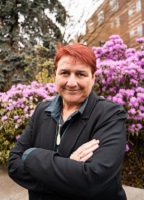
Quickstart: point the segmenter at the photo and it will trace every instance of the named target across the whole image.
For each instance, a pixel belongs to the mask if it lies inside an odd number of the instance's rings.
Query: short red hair
[[[96,69],[96,58],[94,53],[91,48],[90,48],[85,45],[78,43],[74,43],[76,44],[68,44],[70,45],[63,46],[60,44],[58,44],[58,50],[57,54],[56,54],[54,59],[55,69],[57,69],[57,65],[59,60],[60,60],[62,56],[67,56],[67,55],[75,58],[84,63],[88,64],[91,68],[93,74],[95,73]]]

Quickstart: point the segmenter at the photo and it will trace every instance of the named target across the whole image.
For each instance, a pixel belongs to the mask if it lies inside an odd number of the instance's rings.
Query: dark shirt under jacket
[[[126,113],[121,106],[105,99],[97,97],[94,92],[91,92],[87,103],[82,115],[76,115],[62,139],[57,153],[54,150],[54,144],[57,124],[50,112],[46,111],[51,102],[43,102],[38,105],[25,130],[10,153],[8,167],[8,171],[11,178],[20,185],[29,190],[29,200],[74,200],[78,199],[85,200],[126,200],[126,196],[121,184],[121,166],[125,152],[126,140],[126,132],[125,127]],[[79,146],[93,139],[100,139],[100,146],[89,160],[85,162],[79,162],[69,159],[71,153],[78,149]],[[24,161],[22,159],[23,152],[33,147],[37,148],[30,152]]]

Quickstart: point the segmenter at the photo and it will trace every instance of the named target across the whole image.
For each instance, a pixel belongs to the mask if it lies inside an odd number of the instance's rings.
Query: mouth
[[[80,91],[78,90],[67,90],[70,91]]]
[[[74,89],[76,90],[72,89],[65,89],[65,92],[70,95],[78,95],[80,92],[80,90],[76,89],[78,90]]]
[[[68,89],[64,89],[70,92],[78,92],[79,90]]]

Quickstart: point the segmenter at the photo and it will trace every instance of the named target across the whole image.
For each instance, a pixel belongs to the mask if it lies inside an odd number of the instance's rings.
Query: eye
[[[79,72],[78,76],[82,77],[86,75],[82,73],[80,73]]]
[[[67,71],[63,71],[59,74],[64,75],[68,75],[68,72]]]

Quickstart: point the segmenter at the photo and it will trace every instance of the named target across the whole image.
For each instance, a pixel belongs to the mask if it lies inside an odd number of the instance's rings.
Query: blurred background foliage
[[[33,59],[35,45],[41,45],[43,49],[46,48],[42,54],[42,50],[37,51],[37,57],[42,58],[45,52],[45,58],[49,59],[53,58],[55,52],[56,44],[63,41],[63,36],[60,30],[59,26],[63,27],[65,24],[68,16],[66,13],[65,9],[62,5],[58,0],[35,0],[31,1],[27,0],[19,0],[15,1],[9,0],[1,0],[0,25],[0,87],[0,91],[5,91],[9,89],[12,84],[20,83],[26,83],[31,81],[30,73],[24,73],[32,70],[28,66],[27,60]],[[37,63],[36,57],[34,60],[31,60],[31,67],[32,63],[36,63],[36,71],[41,62]]]
[[[54,82],[55,78],[54,60],[54,59],[49,57],[49,50],[45,47],[38,45],[36,45],[32,53],[31,54],[26,56],[25,61],[26,65],[24,69],[24,73],[29,81],[29,83],[34,80],[36,80],[40,83],[43,83]]]
[[[122,181],[124,185],[126,185],[139,188],[144,189],[144,134],[140,134],[138,138],[138,136],[131,136],[130,139],[129,146],[130,150],[127,152],[126,152],[124,161],[122,167]]]

